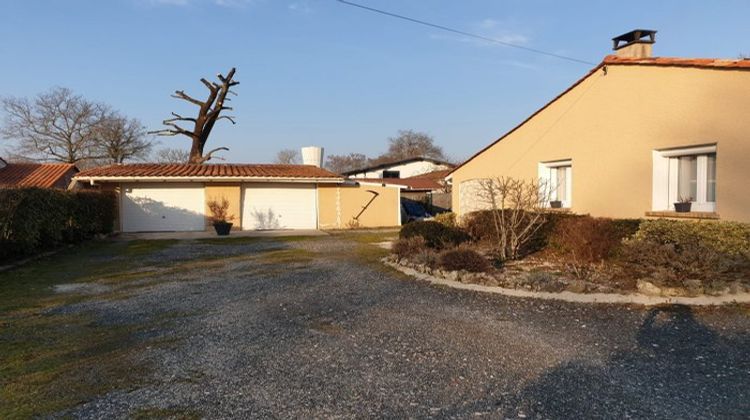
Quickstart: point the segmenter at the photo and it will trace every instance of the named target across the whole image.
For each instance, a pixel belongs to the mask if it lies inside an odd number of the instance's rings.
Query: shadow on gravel
[[[682,418],[742,418],[750,412],[750,400],[747,393],[750,388],[750,340],[748,335],[723,337],[697,321],[689,307],[671,306],[651,309],[637,334],[637,350],[617,353],[604,365],[593,365],[584,361],[576,361],[559,366],[525,388],[517,397],[505,414],[512,415],[520,413],[533,417],[558,418],[595,417]]]

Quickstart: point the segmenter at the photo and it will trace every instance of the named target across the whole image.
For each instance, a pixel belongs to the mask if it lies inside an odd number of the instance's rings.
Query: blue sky
[[[511,128],[593,67],[474,40],[362,11],[331,0],[156,0],[42,1],[4,1],[0,24],[0,95],[30,96],[54,86],[65,86],[91,99],[103,101],[156,130],[171,111],[189,114],[194,108],[169,96],[176,88],[199,97],[205,93],[199,79],[237,67],[238,95],[234,103],[237,126],[225,121],[213,132],[209,147],[227,146],[232,150],[224,155],[229,162],[271,162],[279,149],[313,145],[323,145],[328,153],[359,152],[374,156],[385,151],[387,138],[403,128],[429,132],[452,158],[464,159]],[[611,37],[638,27],[658,29],[655,55],[668,56],[736,58],[740,53],[750,53],[750,2],[744,0],[715,2],[678,0],[653,2],[478,0],[354,0],[364,4],[518,44],[596,62],[611,51]],[[187,137],[160,138],[163,146],[188,148]]]

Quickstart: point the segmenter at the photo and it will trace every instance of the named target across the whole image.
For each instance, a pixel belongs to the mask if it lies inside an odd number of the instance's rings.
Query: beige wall
[[[211,214],[207,204],[212,200],[220,200],[225,197],[229,202],[230,206],[229,205],[228,215],[235,217],[229,221],[233,223],[232,230],[237,230],[241,229],[241,218],[242,214],[241,209],[242,201],[241,184],[205,184],[205,192],[207,223],[207,228],[210,228],[211,224],[209,218]]]
[[[499,175],[528,179],[538,178],[538,162],[572,159],[572,208],[574,212],[610,217],[642,217],[651,209],[652,193],[652,150],[707,144],[717,144],[717,211],[722,219],[750,222],[750,107],[750,71],[665,67],[609,65],[606,73],[601,69],[510,135],[453,173],[453,210],[461,213],[459,200],[462,182]]]
[[[350,227],[349,224],[352,220],[370,200],[374,195],[368,191],[378,192],[377,196],[359,217],[359,227],[365,228],[398,226],[400,219],[400,201],[399,188],[362,185],[358,186],[332,185],[318,185],[319,229],[341,229]]]

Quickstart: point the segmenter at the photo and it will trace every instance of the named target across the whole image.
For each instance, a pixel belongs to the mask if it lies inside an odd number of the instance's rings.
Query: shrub
[[[399,260],[412,258],[426,248],[425,240],[420,236],[414,236],[416,237],[405,238],[401,238],[394,242],[391,250],[393,254],[395,254]]]
[[[697,223],[665,220],[643,221],[637,233],[630,239],[624,242],[619,258],[620,262],[629,273],[637,278],[647,278],[663,285],[672,286],[684,286],[685,280],[699,280],[703,282],[711,282],[725,280],[745,279],[750,271],[750,224],[727,222],[701,222]]]
[[[400,238],[404,239],[418,236],[423,238],[428,247],[436,249],[443,249],[449,247],[456,246],[469,240],[469,235],[461,229],[449,227],[434,221],[416,221],[403,226],[400,232]]]
[[[437,252],[432,249],[428,248],[424,248],[413,255],[412,259],[414,263],[421,264],[431,268],[437,267],[439,260],[439,256]]]
[[[560,221],[581,216],[563,213],[550,213],[546,215],[545,220],[528,240],[519,248],[517,257],[522,257],[541,250],[547,247],[550,238],[555,227]],[[494,221],[493,210],[482,210],[470,213],[464,219],[463,224],[465,229],[469,234],[473,240],[491,245],[495,240],[497,232],[494,226]]]
[[[457,248],[445,251],[439,256],[439,264],[443,269],[453,271],[463,270],[471,272],[487,272],[491,267],[486,258],[475,251],[467,248]]]
[[[451,212],[445,212],[438,214],[434,217],[434,221],[435,221],[444,225],[448,227],[455,228],[457,227],[456,217],[455,213]]]
[[[24,256],[57,246],[63,243],[74,243],[98,235],[112,232],[115,210],[114,194],[95,192],[72,192],[35,188],[0,190],[0,259]]]
[[[571,217],[558,220],[552,229],[548,241],[550,249],[557,255],[564,258],[575,259],[577,263],[584,264],[596,263],[609,258],[621,247],[623,239],[631,236],[636,233],[640,220],[616,220],[605,218],[594,218],[587,216],[581,217]]]

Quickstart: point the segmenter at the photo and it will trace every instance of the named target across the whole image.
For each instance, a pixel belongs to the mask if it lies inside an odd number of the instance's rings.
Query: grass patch
[[[132,328],[111,326],[104,328],[95,324],[88,317],[65,315],[37,315],[13,319],[3,316],[0,337],[0,401],[0,418],[24,418],[42,416],[82,403],[94,395],[102,394],[115,389],[134,386],[145,371],[144,367],[132,364],[129,354],[135,344],[131,337]]]
[[[333,234],[338,237],[364,244],[371,244],[398,239],[398,232],[388,231],[379,231],[357,232],[350,232],[342,231]]]
[[[103,280],[103,283],[122,284],[151,275],[153,271],[134,272],[140,265],[143,257],[167,248],[177,241],[91,241],[0,274],[0,418],[17,418],[40,417],[74,406],[104,393],[137,385],[146,372],[145,366],[134,365],[130,355],[148,342],[136,340],[134,334],[150,323],[127,326],[99,325],[91,316],[79,314],[58,314],[46,310],[92,298],[99,299],[108,295],[87,296],[75,293],[54,294],[53,286],[57,284],[82,283]]]
[[[199,243],[205,244],[216,245],[239,245],[246,244],[255,243],[265,238],[255,237],[233,237],[229,237],[219,238],[220,237],[212,238],[206,238],[196,239],[195,241]]]
[[[128,257],[138,257],[161,251],[178,243],[178,240],[170,239],[160,239],[158,240],[135,240],[126,242],[125,248],[121,254]]]

